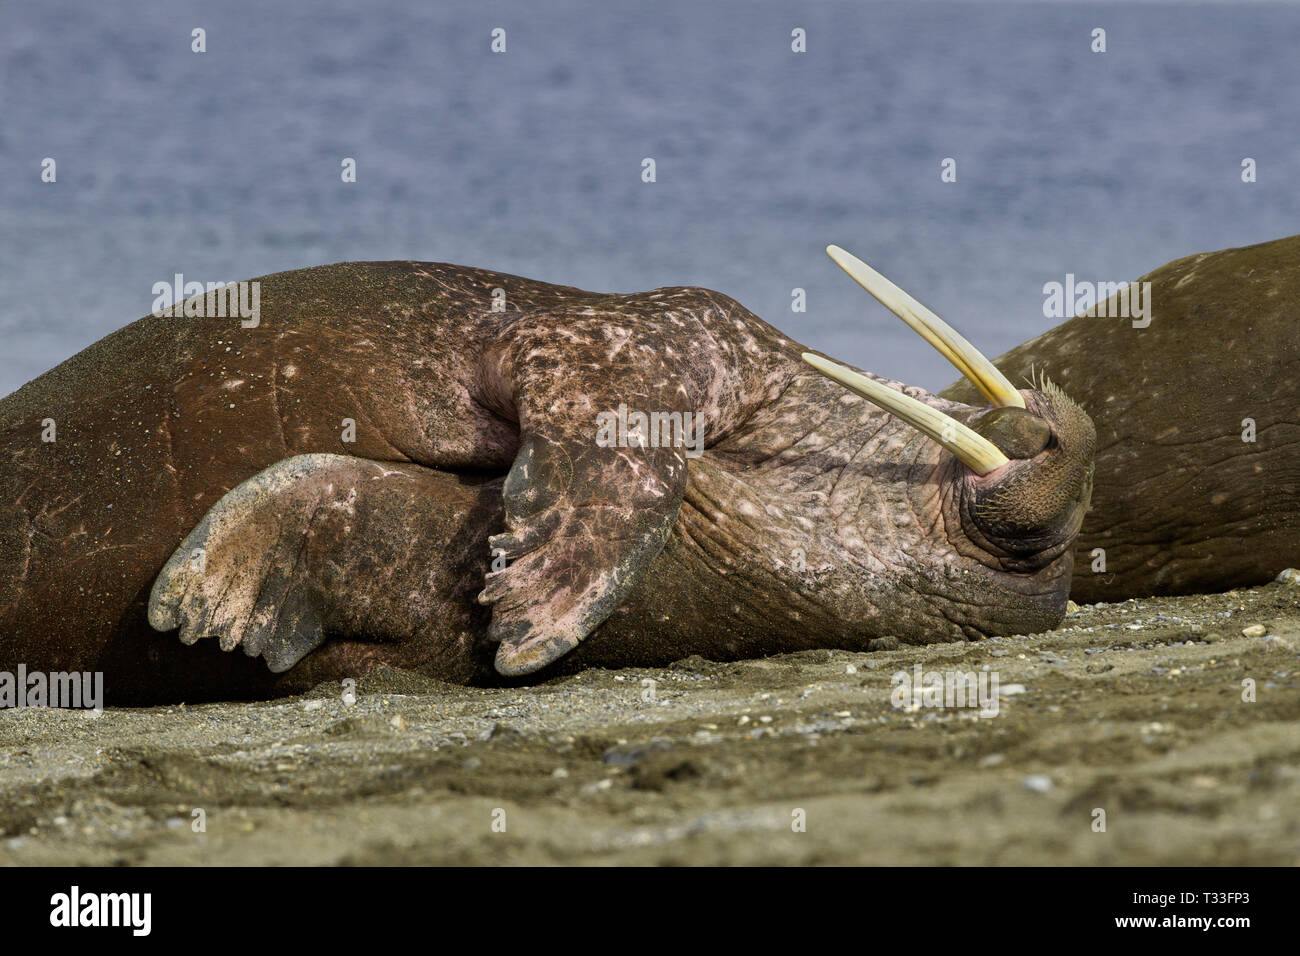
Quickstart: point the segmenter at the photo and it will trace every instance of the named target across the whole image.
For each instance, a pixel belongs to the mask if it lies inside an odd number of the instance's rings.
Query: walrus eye
[[[1025,408],[1024,398],[996,366],[963,337],[930,310],[861,260],[837,246],[831,244],[826,250],[829,256],[861,286],[900,318],[938,351],[984,394],[995,407]]]
[[[991,441],[1010,458],[1023,460],[1033,458],[1048,447],[1052,439],[1052,433],[1049,425],[1039,417],[1022,409],[1006,408],[995,408],[972,425],[974,430]]]

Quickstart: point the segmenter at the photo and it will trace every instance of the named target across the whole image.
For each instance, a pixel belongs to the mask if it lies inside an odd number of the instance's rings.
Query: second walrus
[[[1078,542],[1071,596],[1082,603],[1155,595],[1221,591],[1269,582],[1284,568],[1300,566],[1300,235],[1265,243],[1186,257],[1166,264],[1137,281],[1149,283],[1150,314],[1137,323],[1124,315],[1118,295],[996,359],[999,368],[1018,375],[1044,369],[1089,412],[1097,431],[1094,493]],[[960,381],[940,394],[967,402],[979,393]]]

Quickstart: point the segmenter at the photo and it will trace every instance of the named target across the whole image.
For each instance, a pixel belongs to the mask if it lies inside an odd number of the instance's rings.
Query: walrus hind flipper
[[[249,657],[262,656],[272,672],[285,672],[333,634],[362,635],[371,639],[399,639],[424,626],[433,615],[419,611],[410,595],[428,573],[422,533],[403,529],[452,524],[456,516],[438,504],[436,473],[415,465],[391,464],[332,454],[308,454],[285,459],[243,482],[220,499],[176,550],[155,581],[149,603],[149,621],[158,631],[179,628],[181,641],[190,645],[202,637],[216,636],[223,651],[241,647]]]

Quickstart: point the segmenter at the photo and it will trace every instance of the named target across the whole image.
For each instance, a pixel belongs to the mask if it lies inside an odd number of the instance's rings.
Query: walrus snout
[[[1095,448],[1095,429],[1087,413],[1044,377],[1038,390],[1027,392],[1026,410],[993,409],[970,423],[973,429],[991,439],[1012,458],[1007,468],[991,480],[978,479],[966,481],[967,513],[983,539],[998,549],[1047,561],[1070,547],[1078,533],[1091,498]]]

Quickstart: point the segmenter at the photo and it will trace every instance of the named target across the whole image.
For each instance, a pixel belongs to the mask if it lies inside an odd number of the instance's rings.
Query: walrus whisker
[[[938,351],[984,394],[994,406],[1025,408],[1025,401],[1009,380],[977,349],[933,312],[864,262],[836,245],[829,245],[826,250],[829,256],[861,286],[900,318]]]
[[[806,351],[801,355],[805,362],[826,376],[863,396],[886,411],[910,425],[948,449],[970,469],[980,475],[985,475],[1008,463],[1009,459],[997,446],[959,421],[907,395],[892,389],[851,369]]]

